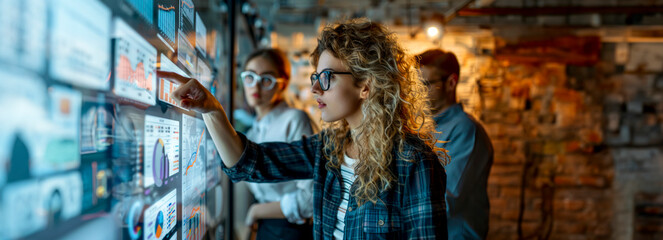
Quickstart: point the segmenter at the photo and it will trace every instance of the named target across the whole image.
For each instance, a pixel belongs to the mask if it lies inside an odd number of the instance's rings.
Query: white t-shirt
[[[349,200],[349,195],[352,184],[356,178],[354,167],[356,160],[351,158],[344,154],[344,162],[341,166],[341,176],[343,181],[342,194],[342,200],[338,210],[337,216],[337,220],[335,225],[335,229],[333,235],[336,240],[342,240],[344,235],[344,230],[345,224],[344,222]]]

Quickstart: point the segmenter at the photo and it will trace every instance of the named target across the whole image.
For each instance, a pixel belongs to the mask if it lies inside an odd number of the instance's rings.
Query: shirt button
[[[383,220],[379,220],[378,223],[381,227],[382,226],[384,225],[384,221]]]
[[[351,212],[353,209],[352,207],[349,207],[348,210],[349,211]]]

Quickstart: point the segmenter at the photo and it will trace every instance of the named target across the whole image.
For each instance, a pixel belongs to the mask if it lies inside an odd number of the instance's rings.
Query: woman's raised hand
[[[157,71],[157,77],[170,79],[181,85],[176,90],[171,93],[171,97],[180,102],[180,106],[201,113],[206,126],[225,165],[232,168],[239,160],[245,146],[228,119],[222,106],[208,90],[194,78],[188,78],[173,72]]]
[[[174,81],[180,85],[176,90],[171,93],[171,97],[180,102],[180,106],[187,109],[193,110],[200,113],[207,113],[222,109],[221,105],[211,93],[201,84],[195,78],[188,78],[174,72],[162,71],[157,71],[157,76],[160,78],[165,78]]]

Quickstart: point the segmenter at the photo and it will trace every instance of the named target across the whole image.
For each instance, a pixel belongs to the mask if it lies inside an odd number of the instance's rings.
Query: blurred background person
[[[456,101],[456,88],[458,83],[460,68],[456,56],[452,53],[437,49],[431,49],[418,56],[423,79],[429,90],[429,99],[436,126],[439,147],[446,149],[452,161],[445,167],[447,174],[447,180],[446,197],[449,239],[485,239],[488,231],[489,209],[489,204],[487,192],[487,181],[493,160],[493,149],[489,138],[481,124],[470,115],[466,114],[463,110],[463,106]]]
[[[256,111],[256,117],[251,127],[246,134],[249,139],[256,142],[289,142],[298,140],[304,135],[311,136],[314,132],[310,119],[305,112],[289,107],[283,99],[290,79],[290,63],[286,56],[280,49],[258,49],[250,54],[247,58],[244,71],[240,73],[247,104]],[[312,180],[297,180],[277,183],[245,183],[257,202],[249,207],[250,201],[245,200],[251,198],[245,194],[239,194],[235,196],[240,209],[239,213],[246,213],[245,220],[235,222],[240,224],[243,222],[254,229],[257,222],[257,232],[256,239],[312,239],[312,226],[305,221],[313,215],[312,202]],[[238,187],[237,191],[246,193],[246,187]]]

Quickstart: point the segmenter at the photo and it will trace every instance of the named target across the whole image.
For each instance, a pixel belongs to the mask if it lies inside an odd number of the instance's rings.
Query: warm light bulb
[[[433,37],[437,37],[439,34],[439,29],[436,27],[432,26],[428,28],[427,31],[428,36],[432,38]]]

